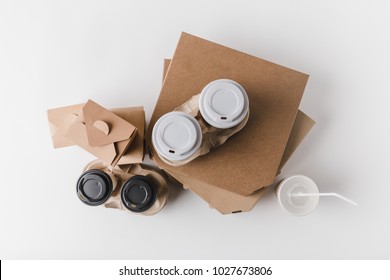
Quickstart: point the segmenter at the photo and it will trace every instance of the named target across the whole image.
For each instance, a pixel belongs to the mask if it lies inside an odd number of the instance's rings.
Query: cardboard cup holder
[[[156,151],[164,162],[170,165],[175,166],[183,165],[207,153],[226,142],[227,139],[242,129],[248,121],[249,115],[249,100],[245,89],[238,83],[232,80],[224,79],[220,79],[211,82],[205,86],[200,94],[196,95],[174,110],[160,117],[155,124],[152,131],[152,143]]]
[[[97,206],[102,205],[108,208],[114,208],[144,215],[153,215],[159,212],[165,206],[168,199],[169,192],[168,185],[169,184],[168,177],[160,171],[141,164],[136,164],[124,166],[118,166],[112,167],[99,160],[95,160],[87,165],[77,182],[77,195],[81,201],[90,206]]]

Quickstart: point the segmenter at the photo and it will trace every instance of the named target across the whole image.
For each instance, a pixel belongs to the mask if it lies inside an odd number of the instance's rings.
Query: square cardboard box
[[[208,185],[201,181],[194,180],[193,178],[177,173],[171,171],[167,173],[180,182],[186,188],[191,190],[208,203],[211,208],[214,208],[223,214],[227,214],[250,211],[265,192],[266,188],[261,189],[248,196],[244,196],[216,187],[212,185]],[[303,112],[299,110],[286,146],[279,169],[280,171],[292,155],[315,124],[315,122]],[[163,80],[164,80],[171,61],[170,59],[165,59],[164,63]]]
[[[164,82],[147,131],[146,138],[151,154],[158,166],[168,172],[190,177],[207,185],[211,185],[243,196],[247,196],[262,188],[271,184],[277,174],[298,109],[301,98],[308,79],[308,75],[194,36],[186,33],[182,33]],[[243,86],[248,94],[250,106],[250,116],[246,127],[227,141],[227,142],[210,153],[182,166],[173,167],[163,162],[155,152],[151,144],[151,133],[154,125],[159,117],[173,110],[201,91],[210,81],[223,78],[235,80]]]

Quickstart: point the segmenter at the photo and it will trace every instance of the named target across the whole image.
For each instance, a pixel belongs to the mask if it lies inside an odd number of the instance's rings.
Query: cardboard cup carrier
[[[103,205],[107,208],[114,208],[144,215],[153,215],[160,211],[165,205],[167,201],[168,195],[167,177],[160,171],[141,164],[137,164],[122,166],[111,166],[98,160],[96,160],[87,165],[83,173],[79,178],[77,184],[77,194],[81,201],[88,205],[93,206]]]
[[[152,143],[156,151],[160,156],[164,162],[173,166],[177,166],[185,164],[221,145],[230,137],[242,129],[248,121],[249,115],[249,102],[247,94],[244,88],[235,81],[226,79],[220,79],[212,82],[205,86],[201,93],[196,95],[173,111],[166,114],[159,118],[153,128],[152,135]]]

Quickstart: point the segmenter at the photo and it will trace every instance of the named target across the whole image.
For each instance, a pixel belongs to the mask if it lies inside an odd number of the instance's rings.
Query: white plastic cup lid
[[[200,148],[202,140],[202,133],[200,125],[195,118],[183,112],[178,112],[174,111],[166,114],[159,118],[153,128],[152,135],[152,143],[157,153],[161,156],[170,161],[179,161],[187,159],[192,155]]]
[[[313,211],[316,207],[319,201],[319,196],[299,196],[299,194],[318,194],[319,192],[318,188],[314,181],[307,177],[302,175],[297,175],[286,178],[278,185],[276,192],[279,202],[283,209],[290,213],[294,215],[301,216],[306,215]]]
[[[229,128],[237,125],[244,119],[248,112],[249,108],[249,102],[247,94],[244,88],[238,83],[232,80],[226,79],[220,79],[212,82],[205,86],[200,95],[199,106],[201,114],[205,121],[211,125],[218,128]]]

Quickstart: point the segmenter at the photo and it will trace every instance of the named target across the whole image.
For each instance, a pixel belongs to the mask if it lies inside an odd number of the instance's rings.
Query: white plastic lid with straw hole
[[[161,156],[170,161],[179,161],[187,159],[191,156],[200,148],[202,140],[202,133],[200,125],[195,118],[183,112],[178,112],[174,111],[166,114],[159,118],[153,128],[152,135],[152,143],[157,153]]]
[[[278,198],[279,202],[283,209],[290,213],[298,216],[302,216],[308,214],[314,210],[318,204],[319,200],[319,196],[301,196],[298,194],[304,194],[308,193],[313,194],[318,194],[319,192],[318,188],[315,182],[309,178],[305,176],[301,175],[296,175],[287,178],[282,181],[277,188],[276,194]]]
[[[226,79],[220,79],[212,82],[205,86],[200,95],[199,106],[201,114],[206,122],[215,127],[224,129],[235,126],[242,122],[249,110],[249,102],[247,94],[244,88],[238,83],[232,80]]]
[[[335,197],[340,199],[355,206],[359,205],[354,201],[349,199],[339,194],[334,192],[328,193],[321,193],[318,188],[315,182],[309,178],[305,176],[301,175],[296,175],[287,178],[282,181],[278,186],[276,192],[279,202],[283,209],[284,209],[292,214],[300,216],[308,214],[314,210],[318,204],[319,200],[319,197]]]

